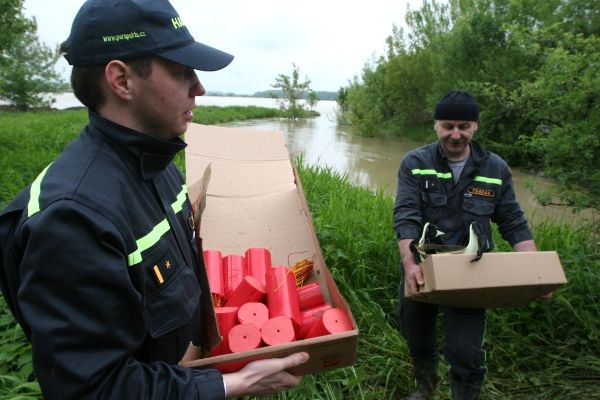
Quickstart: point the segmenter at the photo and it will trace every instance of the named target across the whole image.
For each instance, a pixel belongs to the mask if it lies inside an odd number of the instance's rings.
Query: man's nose
[[[206,91],[199,79],[196,73],[192,70],[193,75],[192,80],[192,86],[190,90],[190,96],[201,96],[205,95]]]
[[[454,127],[451,131],[451,137],[457,139],[461,137],[461,131],[458,127]]]
[[[191,92],[190,94],[193,96],[202,96],[206,94],[206,91],[204,87],[199,80],[198,80],[196,84],[192,87]]]

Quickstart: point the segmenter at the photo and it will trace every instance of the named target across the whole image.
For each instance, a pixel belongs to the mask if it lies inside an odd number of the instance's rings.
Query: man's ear
[[[109,92],[120,99],[127,100],[131,100],[131,83],[129,79],[131,72],[130,68],[123,62],[119,60],[112,60],[106,65],[104,73]]]

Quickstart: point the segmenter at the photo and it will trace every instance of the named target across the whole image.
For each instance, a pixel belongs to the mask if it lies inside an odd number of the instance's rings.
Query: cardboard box
[[[198,359],[199,352],[191,349],[182,361],[182,365],[189,367],[217,367],[223,370],[234,369],[243,361],[286,356],[298,351],[307,351],[310,355],[310,361],[290,371],[300,375],[352,365],[355,361],[358,338],[356,323],[346,302],[341,295],[325,264],[314,229],[299,177],[289,156],[283,132],[269,131],[256,131],[191,124],[186,134],[186,179],[191,200],[205,196],[205,207],[201,221],[200,230],[204,249],[218,249],[224,255],[238,254],[243,256],[246,249],[252,247],[262,247],[271,250],[272,265],[292,266],[302,259],[314,260],[313,272],[306,284],[316,282],[320,285],[325,301],[346,311],[352,322],[353,329],[349,331],[231,354]]]
[[[474,255],[464,254],[436,254],[428,256],[421,265],[424,275],[425,285],[420,291],[424,296],[415,300],[431,303],[453,306],[477,308],[508,307],[524,306],[536,298],[555,290],[567,282],[558,254],[554,251],[543,251],[541,252],[507,252],[485,253],[479,261],[471,262]]]

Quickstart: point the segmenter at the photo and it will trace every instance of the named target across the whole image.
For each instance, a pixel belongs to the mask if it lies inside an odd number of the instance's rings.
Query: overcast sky
[[[219,91],[227,93],[248,94],[263,90],[270,90],[278,74],[291,75],[293,62],[298,66],[302,77],[310,79],[312,90],[336,91],[342,86],[346,86],[355,75],[359,76],[364,64],[374,56],[379,56],[385,53],[385,39],[392,33],[392,25],[405,26],[404,17],[408,6],[412,11],[421,7],[422,0],[397,1],[385,0],[356,1],[340,0],[219,0],[215,1],[191,0],[171,0],[174,6],[196,40],[236,55],[234,61],[226,69],[215,72],[198,72],[199,77],[208,91]],[[25,14],[36,18],[38,25],[38,36],[43,43],[54,47],[68,37],[73,18],[83,1],[69,0],[24,0]],[[71,68],[61,59],[56,68],[67,78]]]

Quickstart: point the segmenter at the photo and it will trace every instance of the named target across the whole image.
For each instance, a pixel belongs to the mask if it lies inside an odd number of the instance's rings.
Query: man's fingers
[[[415,279],[418,286],[423,286],[424,284],[424,280],[422,271],[420,267],[415,270]],[[418,288],[417,289],[418,291]]]
[[[239,395],[250,395],[254,394],[259,395],[270,394],[289,389],[298,385],[303,377],[294,375],[285,370],[301,365],[309,360],[309,354],[306,352],[297,352],[286,357],[260,360],[251,362],[245,366],[238,372],[223,375],[227,388],[229,398],[235,397]]]
[[[281,369],[285,370],[295,367],[304,363],[308,361],[309,359],[309,354],[306,352],[298,352],[300,353],[295,353],[281,359],[281,360],[284,364],[284,368]]]
[[[264,372],[267,368],[272,373],[276,373],[279,371],[284,371],[290,369],[307,362],[309,358],[309,354],[306,352],[298,352],[285,357],[259,361],[255,362],[251,364],[263,364],[263,366],[259,368]]]

